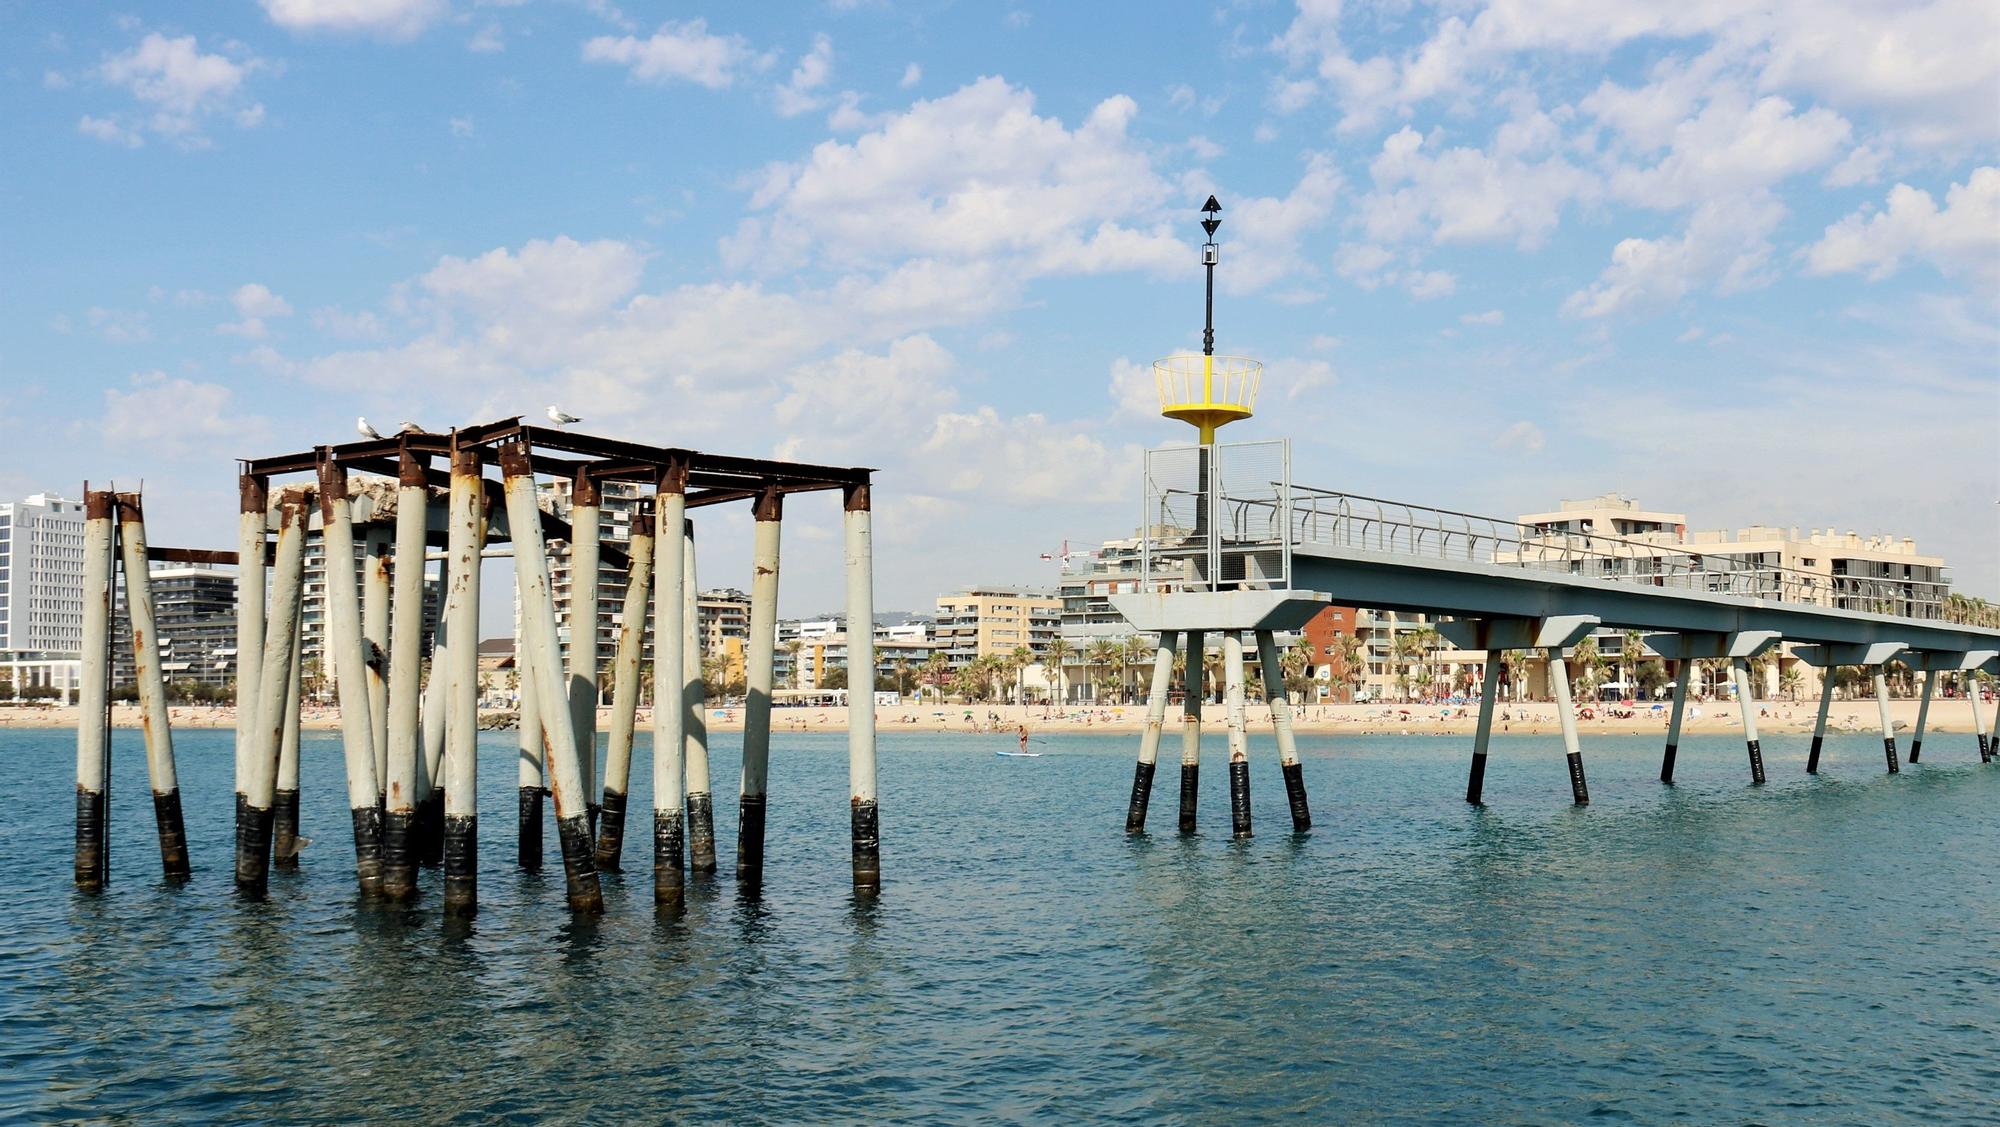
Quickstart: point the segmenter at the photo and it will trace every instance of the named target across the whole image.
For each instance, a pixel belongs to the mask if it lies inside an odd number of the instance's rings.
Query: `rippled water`
[[[1270,748],[1254,742],[1256,839],[1229,842],[1225,771],[1209,767],[1199,838],[1173,836],[1175,772],[1162,769],[1148,838],[1122,834],[1132,737],[1052,736],[1040,760],[993,757],[1008,738],[884,734],[881,753],[885,884],[879,903],[856,903],[847,887],[844,738],[780,733],[774,758],[767,886],[760,901],[741,900],[730,879],[694,888],[680,920],[655,920],[647,867],[608,880],[605,919],[573,923],[564,911],[559,864],[537,877],[514,869],[511,732],[483,743],[481,915],[461,933],[439,919],[434,883],[415,911],[357,906],[337,740],[311,737],[305,750],[305,869],[275,876],[269,903],[239,903],[229,888],[231,736],[189,731],[177,739],[197,879],[184,889],[162,887],[136,735],[120,732],[114,771],[114,886],[101,896],[71,890],[73,736],[64,732],[0,732],[11,807],[0,834],[0,1120],[486,1120],[1311,1121],[1993,1122],[2000,1083],[2000,767],[1980,768],[1969,736],[1934,738],[1922,765],[1885,778],[1876,738],[1834,737],[1822,778],[1803,776],[1804,739],[1767,740],[1771,785],[1753,790],[1735,739],[1689,739],[1672,789],[1657,785],[1657,740],[1596,738],[1585,747],[1594,806],[1572,809],[1559,744],[1549,737],[1496,738],[1483,811],[1462,804],[1465,738],[1319,738],[1302,742],[1317,830],[1294,840]],[[734,794],[733,736],[719,735],[716,792]],[[728,873],[732,801],[716,804]],[[639,769],[633,809],[651,804]]]

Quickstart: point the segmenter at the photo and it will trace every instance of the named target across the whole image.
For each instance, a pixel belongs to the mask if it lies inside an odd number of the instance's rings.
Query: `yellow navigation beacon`
[[[1201,224],[1208,238],[1202,247],[1207,280],[1203,353],[1199,356],[1184,354],[1157,360],[1153,366],[1163,416],[1189,423],[1199,429],[1201,445],[1213,445],[1217,428],[1252,415],[1261,377],[1262,364],[1244,357],[1215,356],[1213,316],[1214,272],[1219,259],[1219,248],[1213,237],[1220,224],[1220,205],[1212,194],[1203,207]]]

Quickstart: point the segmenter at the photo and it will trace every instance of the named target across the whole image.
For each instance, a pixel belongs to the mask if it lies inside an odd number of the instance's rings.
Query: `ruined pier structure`
[[[552,800],[572,911],[601,912],[600,870],[620,868],[649,609],[653,648],[654,885],[657,904],[679,905],[686,873],[716,870],[690,509],[742,501],[754,507],[754,569],[736,860],[737,881],[752,890],[762,884],[781,524],[787,494],[837,490],[843,498],[849,653],[850,842],[854,888],[872,893],[881,883],[875,760],[871,471],[706,454],[523,425],[516,417],[443,434],[410,433],[240,463],[235,883],[247,895],[265,895],[271,868],[298,864],[301,601],[307,540],[318,539],[326,565],[325,650],[339,704],[357,882],[363,895],[404,903],[416,897],[419,866],[442,865],[445,912],[469,917],[477,907],[477,651],[482,559],[511,545],[519,604],[520,743],[517,862],[540,867],[544,797]],[[79,736],[78,881],[103,869],[103,755],[85,752],[103,739],[90,717],[106,686],[85,681],[85,722]],[[611,670],[612,711],[603,779],[596,776],[597,708],[604,661],[595,630],[599,562],[628,569]],[[605,481],[637,482],[645,490],[624,549],[600,543],[599,492]],[[548,561],[553,541],[568,545],[575,624],[567,663],[562,661]],[[157,667],[140,661],[142,700],[157,701],[167,790],[172,792],[171,752]],[[444,597],[433,635],[425,638],[426,561],[441,558]],[[542,509],[538,477],[568,482],[572,503],[568,522]],[[87,599],[87,618],[109,620],[108,582],[103,605]],[[93,568],[109,533],[90,525]]]

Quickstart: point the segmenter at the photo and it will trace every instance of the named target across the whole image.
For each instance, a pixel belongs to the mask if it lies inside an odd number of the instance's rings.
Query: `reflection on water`
[[[1689,740],[1673,788],[1657,784],[1657,740],[1600,738],[1586,745],[1594,804],[1576,809],[1554,739],[1496,739],[1483,808],[1464,805],[1465,741],[1437,737],[1304,740],[1316,830],[1293,836],[1271,748],[1253,745],[1255,839],[1229,840],[1226,778],[1205,779],[1199,836],[1172,833],[1175,778],[1157,785],[1150,836],[1122,834],[1132,739],[1055,735],[1041,760],[995,758],[977,737],[883,736],[884,892],[857,898],[849,884],[844,737],[779,733],[765,887],[747,896],[729,874],[691,878],[680,906],[655,910],[650,863],[605,876],[606,916],[570,918],[551,831],[543,874],[513,867],[513,739],[501,732],[485,747],[479,916],[445,922],[432,871],[416,908],[368,906],[355,899],[337,740],[309,740],[303,760],[308,849],[299,873],[274,873],[269,902],[244,903],[229,893],[230,734],[189,732],[178,741],[197,879],[179,890],[157,881],[147,796],[122,732],[114,802],[114,885],[102,896],[69,888],[71,736],[7,731],[0,741],[27,798],[0,827],[0,1118],[164,1120],[612,1119],[1217,1120],[1745,1120],[1933,1121],[1990,1114],[2000,1020],[1999,885],[1990,877],[2000,773],[1941,736],[1924,764],[1886,778],[1872,737],[1834,738],[1822,777],[1803,776],[1804,740],[1769,741],[1770,786],[1751,789],[1736,739]],[[730,794],[732,748],[718,747],[716,792]],[[631,809],[650,810],[649,772],[637,771]],[[722,802],[717,838],[733,843],[733,803]]]

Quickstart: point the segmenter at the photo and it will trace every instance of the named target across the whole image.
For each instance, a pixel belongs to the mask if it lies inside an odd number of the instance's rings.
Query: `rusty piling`
[[[310,492],[299,491],[285,498],[280,505],[276,548],[270,583],[271,599],[261,654],[256,741],[246,766],[249,773],[247,790],[238,794],[235,883],[243,894],[260,899],[267,891],[272,840],[277,758],[282,742],[286,711],[285,692],[297,650],[304,546]]]
[[[685,513],[687,476],[685,463],[677,461],[659,475],[656,492],[656,518],[659,531],[658,590],[654,601],[655,675],[655,705],[653,713],[653,863],[655,906],[674,907],[681,903],[684,891],[686,710],[684,706],[684,687],[671,672],[683,670],[687,636],[686,621]],[[625,630],[635,628],[630,619],[620,626],[621,673]],[[641,553],[635,549],[632,558],[635,574],[640,567]],[[638,617],[646,612],[643,595],[636,603]],[[636,630],[643,634],[643,617],[639,617]],[[613,750],[617,749],[617,731],[614,727]],[[607,811],[611,795],[606,791]]]
[[[259,699],[263,667],[262,648],[266,631],[268,478],[244,472],[239,475],[238,571],[236,584],[235,733],[234,787],[239,811],[243,810],[254,772],[252,764],[261,738],[258,731]]]
[[[868,484],[847,486],[843,493],[844,509],[847,639],[851,858],[853,883],[857,893],[879,892],[881,877],[875,702],[876,666],[873,619],[874,615],[871,493]]]
[[[761,883],[768,800],[768,768],[774,671],[783,494],[776,485],[768,485],[759,491],[754,504],[753,567],[747,665],[736,871],[739,883],[753,888]]]
[[[370,716],[372,722],[371,741],[375,755],[378,786],[382,788],[381,803],[386,808],[388,777],[388,671],[391,624],[393,538],[390,532],[371,523],[362,532],[362,627]]]
[[[684,648],[682,673],[685,738],[684,759],[686,826],[689,872],[700,875],[713,874],[717,868],[705,709],[706,699],[703,665],[705,637],[700,627],[694,527],[692,520],[683,526],[684,592]],[[656,664],[656,684],[661,675]]]
[[[326,618],[325,646],[332,660],[353,833],[357,885],[365,897],[383,893],[383,817],[380,786],[375,773],[374,725],[371,715],[354,541],[346,468],[323,450],[318,473],[324,567]]]
[[[571,501],[569,640],[567,659],[569,716],[573,725],[581,765],[592,838],[597,836],[601,813],[598,791],[597,710],[599,698],[598,676],[601,659],[598,631],[600,616],[601,513],[599,485],[584,468],[578,470],[572,482]]]
[[[442,826],[443,834],[444,911],[449,917],[470,918],[477,912],[477,752],[479,700],[477,638],[480,603],[481,554],[485,525],[482,457],[476,449],[456,449],[451,462],[447,544],[449,589],[446,601],[453,641],[443,668],[434,664],[433,675],[448,677],[447,729],[443,767],[445,809]]]
[[[177,776],[165,682],[160,656],[141,497],[136,493],[117,494],[120,545],[142,727],[164,874],[169,881],[185,881],[191,872]]]
[[[285,694],[285,719],[279,754],[273,806],[273,867],[282,870],[297,870],[302,846],[300,835],[300,751],[302,695],[302,655],[295,649]]]
[[[596,859],[600,872],[620,870],[640,685],[640,668],[647,628],[647,610],[651,593],[655,549],[654,514],[640,510],[631,519],[627,548],[629,557],[625,594],[620,613],[614,657],[611,718],[602,795]],[[658,675],[659,660],[656,654],[655,691],[664,683]],[[678,813],[679,798],[676,784],[675,806]],[[668,597],[663,583],[662,598]],[[655,709],[656,725],[660,709]]]
[[[78,731],[74,879],[79,889],[102,889],[108,880],[108,788],[110,757],[110,663],[112,648],[115,500],[111,492],[85,490],[81,664]]]
[[[425,562],[429,496],[426,480],[426,459],[405,445],[400,453],[390,580],[386,738],[383,827],[383,894],[393,902],[408,902],[417,895],[416,873],[423,850],[419,820],[424,770],[421,724]]]

